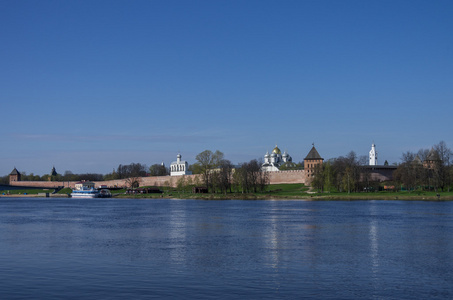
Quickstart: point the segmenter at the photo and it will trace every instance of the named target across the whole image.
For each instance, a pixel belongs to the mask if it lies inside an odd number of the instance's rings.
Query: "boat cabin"
[[[95,185],[95,183],[94,182],[86,181],[80,181],[82,182],[77,182],[75,185],[75,189],[78,190],[87,190],[94,189]]]

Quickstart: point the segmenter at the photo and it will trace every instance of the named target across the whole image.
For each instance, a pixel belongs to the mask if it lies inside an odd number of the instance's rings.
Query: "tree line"
[[[409,151],[402,154],[402,162],[398,167],[394,174],[395,181],[403,186],[410,191],[419,189],[422,190],[448,191],[449,192],[453,183],[453,168],[452,163],[453,157],[451,149],[447,147],[445,142],[441,141],[430,149],[420,149],[417,153]]]
[[[312,176],[311,186],[319,192],[331,192],[335,191],[342,192],[357,192],[363,189],[364,184],[361,180],[362,169],[361,166],[365,165],[367,161],[367,157],[365,156],[358,157],[354,151],[350,151],[346,156],[341,156],[337,158],[333,158],[326,161],[321,165],[317,165]]]
[[[71,171],[67,170],[62,174],[51,175],[47,174],[40,176],[32,173],[28,174],[24,171],[20,171],[22,181],[97,181],[101,181],[119,179],[124,179],[134,177],[157,176],[167,175],[169,172],[164,166],[158,165],[154,165],[149,168],[144,164],[138,163],[125,164],[121,164],[115,169],[113,169],[112,173],[105,174],[93,173],[89,173],[75,174]],[[0,183],[5,184],[9,184],[9,175],[0,177]]]
[[[235,166],[228,160],[224,158],[224,154],[217,149],[214,153],[210,150],[205,150],[196,156],[196,162],[192,167],[193,174],[201,174],[202,182],[203,186],[209,191],[213,193],[220,193],[237,192],[246,193],[264,191],[269,182],[268,174],[265,172],[261,172],[261,164],[255,159]]]
[[[402,154],[401,163],[397,165],[396,169],[393,174],[393,181],[387,182],[388,185],[392,185],[409,191],[420,190],[450,191],[453,183],[453,170],[452,161],[453,157],[451,149],[447,147],[445,142],[441,141],[430,149],[421,149],[417,152],[408,151]],[[380,188],[381,182],[371,181],[371,169],[363,167],[369,164],[366,156],[358,157],[354,151],[350,151],[346,156],[330,159],[315,168],[311,183],[312,187],[319,192],[358,192],[376,190]],[[388,165],[387,160],[383,165]]]

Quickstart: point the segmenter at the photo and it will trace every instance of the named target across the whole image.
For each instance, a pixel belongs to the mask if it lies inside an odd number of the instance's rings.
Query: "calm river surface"
[[[272,299],[276,298],[355,299],[453,299],[453,202],[365,201],[238,201],[95,199],[22,199],[0,198],[0,299],[131,299],[152,298],[189,299]]]

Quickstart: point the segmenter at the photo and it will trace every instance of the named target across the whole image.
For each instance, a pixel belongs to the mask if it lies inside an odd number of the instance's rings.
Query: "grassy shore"
[[[134,199],[147,198],[182,199],[221,200],[232,200],[236,199],[251,200],[298,199],[302,199],[316,201],[324,201],[341,200],[345,201],[360,200],[398,200],[421,201],[449,201],[453,200],[453,192],[415,191],[409,192],[405,191],[393,192],[388,191],[374,192],[349,193],[340,193],[336,192],[328,193],[313,193],[309,191],[309,187],[307,187],[302,184],[279,184],[277,185],[270,185],[265,192],[250,193],[246,194],[240,193],[229,193],[225,194],[221,193],[197,194],[193,194],[189,189],[185,191],[179,191],[175,189],[167,188],[161,188],[164,193],[150,194],[139,194],[131,195],[125,194],[126,190],[111,191],[113,196],[119,198],[130,198]],[[68,197],[72,190],[68,188],[66,188],[53,195],[50,194],[54,191],[49,189],[15,190],[9,191],[9,195],[6,195],[7,191],[0,191],[0,196],[5,197],[11,196],[16,197],[26,196],[27,197],[44,197],[46,192],[55,197]]]
[[[435,193],[437,192],[409,192],[403,191],[401,192],[380,192],[358,193],[340,193],[312,194],[309,199],[314,200],[391,200],[426,201],[453,201],[453,193],[443,192]]]
[[[270,185],[265,192],[250,193],[246,194],[238,193],[232,193],[222,194],[218,193],[200,194],[194,194],[190,192],[179,191],[174,189],[164,189],[163,194],[147,194],[127,195],[121,194],[117,196],[128,198],[158,198],[181,199],[223,200],[232,200],[236,199],[253,200],[300,199],[316,201],[326,201],[341,200],[345,201],[360,200],[397,200],[440,201],[453,200],[453,192],[441,192],[415,191],[409,192],[405,191],[393,192],[388,191],[374,192],[348,193],[347,192],[317,193],[310,192],[310,189],[302,184],[280,184],[276,185]],[[124,193],[124,191],[117,191],[120,193]]]
[[[13,190],[1,190],[0,193],[0,197],[6,197],[10,196],[17,197],[23,196],[21,197],[39,197],[46,194],[50,194],[54,192],[54,189],[17,189]]]

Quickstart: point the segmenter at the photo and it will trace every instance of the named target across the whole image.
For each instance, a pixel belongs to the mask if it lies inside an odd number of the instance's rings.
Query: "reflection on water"
[[[370,220],[369,234],[370,244],[370,253],[372,264],[372,270],[373,274],[376,274],[379,266],[378,237],[378,221],[374,218]],[[370,207],[369,212],[370,210],[370,216],[374,216],[378,215],[377,205],[376,201],[370,201]]]
[[[225,299],[260,298],[407,298],[453,298],[453,247],[451,236],[453,225],[453,202],[408,202],[386,201],[322,202],[298,201],[230,201],[155,200],[106,199],[102,200],[48,199],[0,199],[0,299],[27,298],[109,298],[216,298]]]

